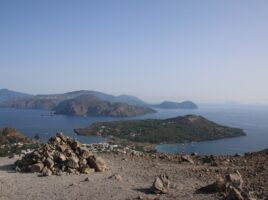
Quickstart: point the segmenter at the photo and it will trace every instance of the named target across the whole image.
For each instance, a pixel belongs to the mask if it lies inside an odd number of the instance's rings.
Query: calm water
[[[158,110],[158,113],[146,115],[141,117],[127,118],[130,119],[163,118],[175,117],[176,116],[188,114],[196,114],[201,115],[220,124],[241,128],[247,133],[247,136],[219,140],[185,144],[164,144],[156,146],[159,152],[167,152],[171,153],[178,152],[196,152],[200,154],[229,154],[242,153],[252,151],[256,151],[268,148],[268,107],[262,106],[200,106],[200,108],[196,110]],[[92,123],[100,121],[105,121],[122,120],[122,118],[94,117],[71,117],[59,115],[49,116],[49,111],[35,110],[0,109],[0,127],[10,126],[16,128],[28,136],[32,137],[36,134],[38,134],[42,140],[46,140],[56,132],[61,131],[70,136],[78,139],[83,143],[94,143],[103,141],[104,139],[100,137],[92,137],[78,136],[72,132],[74,128],[86,127]]]

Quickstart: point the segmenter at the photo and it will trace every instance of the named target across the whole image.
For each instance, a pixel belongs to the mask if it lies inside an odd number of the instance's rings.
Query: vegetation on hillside
[[[20,154],[22,150],[33,149],[37,148],[39,145],[40,144],[36,141],[32,139],[28,138],[14,128],[7,127],[3,129],[0,129],[0,157],[9,156],[15,154]]]
[[[83,95],[73,99],[64,101],[61,103],[55,108],[54,109],[56,114],[74,115],[79,116],[98,116],[121,117],[126,117],[142,115],[155,112],[155,111],[149,108],[147,108],[136,106],[132,106],[125,103],[112,103],[107,101],[103,101],[99,99],[93,95]]]
[[[242,129],[228,127],[217,124],[206,119],[204,117],[192,115],[187,115],[174,118],[162,120],[155,119],[143,120],[122,121],[110,122],[94,123],[89,127],[82,129],[76,129],[75,132],[82,135],[100,135],[105,137],[111,135],[119,138],[126,139],[137,142],[162,143],[173,143],[191,141],[195,141],[212,140],[225,138],[230,137],[234,137],[246,135],[245,134]]]

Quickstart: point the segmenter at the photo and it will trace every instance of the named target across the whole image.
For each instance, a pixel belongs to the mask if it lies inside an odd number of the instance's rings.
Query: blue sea
[[[224,139],[211,141],[197,142],[181,144],[161,144],[156,147],[157,151],[170,153],[183,152],[196,152],[201,155],[211,155],[209,154],[221,155],[241,153],[257,151],[268,148],[268,106],[247,106],[213,105],[200,105],[198,109],[194,110],[183,110],[179,109],[173,110],[164,110],[158,109],[157,113],[131,118],[123,118],[123,120],[156,118],[161,119],[179,116],[189,114],[194,114],[201,115],[212,121],[225,125],[243,129],[247,135],[241,137]],[[59,115],[55,115],[51,116],[49,111],[37,110],[9,109],[0,109],[0,127],[10,126],[15,128],[26,135],[32,137],[37,134],[39,135],[42,140],[46,140],[59,131],[63,132],[67,135],[76,138],[83,143],[92,143],[103,142],[105,139],[101,137],[85,136],[78,136],[72,131],[76,128],[83,128],[95,122],[104,121],[109,121],[122,120],[122,118],[96,117],[74,117]]]

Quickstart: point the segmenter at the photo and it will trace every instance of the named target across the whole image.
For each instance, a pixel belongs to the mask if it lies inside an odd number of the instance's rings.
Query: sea
[[[41,140],[46,141],[57,132],[64,132],[64,134],[77,139],[84,144],[106,142],[105,138],[94,136],[79,136],[75,134],[73,130],[76,128],[83,128],[88,126],[93,123],[97,122],[123,120],[142,119],[162,119],[186,115],[189,114],[201,115],[217,123],[233,127],[242,128],[247,135],[245,136],[209,141],[185,143],[167,144],[160,144],[155,147],[158,152],[171,153],[175,153],[179,152],[188,153],[196,152],[200,155],[227,155],[242,154],[248,152],[253,152],[262,150],[268,148],[268,106],[255,105],[200,105],[198,109],[193,110],[175,109],[157,109],[157,113],[149,114],[143,116],[127,118],[95,117],[81,117],[58,115],[53,115],[50,111],[38,110],[12,109],[0,108],[0,127],[13,127],[31,138],[38,134]]]

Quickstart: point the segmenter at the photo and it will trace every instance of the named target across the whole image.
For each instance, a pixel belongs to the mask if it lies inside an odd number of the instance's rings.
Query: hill
[[[242,130],[237,128],[232,128],[225,126],[220,125],[208,120],[201,116],[189,115],[183,116],[162,120],[157,119],[125,121],[107,122],[95,123],[90,126],[86,128],[80,129],[75,130],[76,133],[82,135],[101,135],[105,137],[110,135],[118,138],[125,139],[136,142],[163,143],[173,143],[191,141],[195,141],[212,140],[233,137],[242,136],[246,134]]]
[[[38,147],[38,141],[28,138],[14,128],[9,127],[5,127],[7,128],[0,129],[0,157],[9,156],[13,154],[21,154],[22,149],[23,150],[26,150],[33,149]]]
[[[194,103],[190,101],[185,101],[180,103],[168,101],[165,101],[161,103],[156,105],[153,105],[153,107],[164,109],[195,109],[199,107]]]
[[[137,98],[132,96],[127,95],[115,96],[95,91],[83,90],[79,90],[81,91],[76,91],[59,94],[38,95],[32,96],[28,95],[24,96],[21,96],[21,98],[9,98],[2,101],[2,103],[0,100],[0,107],[12,108],[29,109],[42,109],[51,110],[53,109],[62,102],[67,100],[74,99],[80,96],[85,95],[92,95],[96,97],[101,100],[114,103],[118,102],[122,103],[126,103],[130,105],[137,106],[148,107],[148,104]]]
[[[114,103],[106,101],[101,100],[95,96],[93,95],[83,95],[76,98],[64,101],[54,108],[55,114],[73,115],[78,116],[98,116],[121,117],[126,117],[142,115],[155,112],[155,111],[149,108],[140,107],[136,106],[129,105],[125,103]]]
[[[31,95],[19,92],[13,91],[6,89],[0,89],[0,102],[3,102],[8,100],[17,99],[28,97],[32,96]]]

